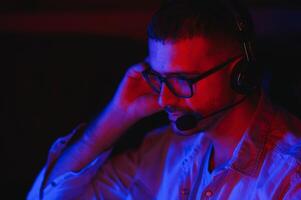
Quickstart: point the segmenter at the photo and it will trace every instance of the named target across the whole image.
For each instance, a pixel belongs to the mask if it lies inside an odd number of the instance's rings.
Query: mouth
[[[183,109],[175,107],[167,107],[164,109],[167,114],[168,114],[168,118],[170,122],[175,123],[177,120],[179,118],[186,114],[191,113],[190,111]]]
[[[175,122],[178,118],[184,115],[183,113],[168,113],[168,118],[171,122]]]

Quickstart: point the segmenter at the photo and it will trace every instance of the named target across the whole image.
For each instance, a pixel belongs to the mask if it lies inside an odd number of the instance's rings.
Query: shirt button
[[[184,188],[180,190],[181,195],[188,195],[189,193],[189,189],[188,188]]]
[[[209,190],[205,192],[205,194],[207,197],[211,197],[213,194],[213,192]]]

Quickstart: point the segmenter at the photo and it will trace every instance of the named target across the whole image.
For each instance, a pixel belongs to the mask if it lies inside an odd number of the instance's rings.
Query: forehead
[[[174,42],[163,42],[149,39],[149,63],[154,70],[160,73],[173,73],[182,72],[193,73],[201,71],[208,67],[213,65],[217,62],[218,58],[218,54],[214,53],[216,48],[213,43],[206,39],[201,37],[197,37],[189,39],[185,39]]]

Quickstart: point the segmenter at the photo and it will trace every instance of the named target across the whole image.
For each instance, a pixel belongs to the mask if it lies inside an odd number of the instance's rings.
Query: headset
[[[257,64],[253,47],[254,41],[253,36],[253,31],[247,21],[240,12],[239,6],[235,0],[221,0],[226,6],[234,18],[236,25],[236,30],[239,36],[241,47],[244,53],[244,58],[238,62],[232,71],[231,78],[231,86],[233,90],[240,94],[248,95],[258,88],[260,81],[260,74],[258,69],[255,65]]]

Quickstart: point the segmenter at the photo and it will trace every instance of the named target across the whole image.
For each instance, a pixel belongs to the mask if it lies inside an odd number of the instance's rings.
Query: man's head
[[[153,16],[148,26],[148,30],[147,31],[149,39],[164,42],[175,42],[179,40],[186,39],[201,35],[203,37],[212,40],[219,40],[223,42],[241,43],[242,35],[238,29],[237,21],[242,21],[245,25],[244,30],[244,34],[249,34],[244,36],[251,40],[254,35],[252,21],[247,9],[241,2],[241,0],[170,0],[159,9]]]
[[[242,48],[240,35],[235,14],[224,1],[212,0],[181,0],[175,0],[163,6],[155,13],[148,27],[149,45],[149,56],[148,61],[150,66],[151,72],[159,77],[157,91],[159,94],[158,101],[161,106],[168,112],[170,120],[174,122],[180,117],[187,114],[192,114],[201,116],[205,116],[237,101],[241,96],[231,88],[231,77],[232,71],[236,64],[245,57],[245,53]],[[204,120],[198,124],[197,130],[205,129],[216,122],[217,116]],[[185,85],[182,93],[175,86]],[[250,25],[247,15],[243,19]],[[248,26],[248,31],[252,30],[251,26]],[[205,72],[209,76],[202,76]]]

